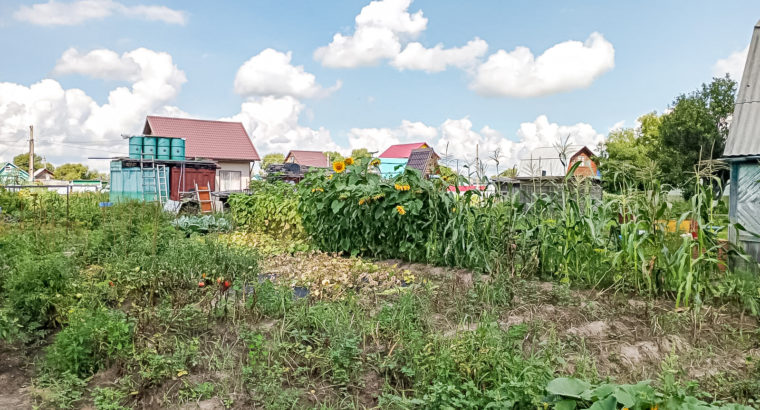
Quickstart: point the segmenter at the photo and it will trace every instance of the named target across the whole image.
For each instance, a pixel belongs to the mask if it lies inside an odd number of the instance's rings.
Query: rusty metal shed
[[[754,28],[746,62],[739,88],[732,121],[723,156],[730,164],[731,175],[730,184],[730,204],[729,213],[731,224],[738,223],[744,227],[746,231],[731,229],[728,234],[731,242],[740,246],[757,261],[760,262],[760,239],[750,233],[760,234],[760,21]]]

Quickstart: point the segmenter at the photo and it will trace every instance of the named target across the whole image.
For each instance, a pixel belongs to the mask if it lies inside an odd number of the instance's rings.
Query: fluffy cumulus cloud
[[[305,98],[325,96],[340,87],[340,82],[327,89],[318,84],[314,75],[305,71],[303,66],[295,66],[291,65],[292,52],[284,53],[268,48],[244,63],[237,72],[234,83],[235,90],[238,94],[248,96],[290,96],[298,98]]]
[[[262,154],[276,152],[285,153],[291,149],[320,150],[322,151],[335,150],[343,151],[332,139],[329,131],[323,128],[313,129],[299,124],[299,119],[305,108],[304,104],[292,96],[264,96],[262,97],[251,97],[241,104],[241,112],[222,120],[239,121],[244,125],[258,151]]]
[[[347,35],[336,33],[329,45],[318,48],[314,54],[315,59],[327,67],[340,68],[351,68],[376,65],[386,60],[399,69],[423,70],[430,72],[444,71],[448,66],[467,67],[475,64],[476,59],[484,55],[487,48],[486,42],[476,38],[463,47],[446,49],[440,44],[432,48],[426,48],[420,43],[411,41],[426,29],[428,21],[420,10],[413,13],[408,12],[412,0],[377,0],[371,2],[356,16],[353,34]]]
[[[409,13],[411,0],[374,0],[364,7],[356,17],[353,34],[336,33],[329,45],[317,48],[313,57],[327,67],[340,68],[353,68],[380,64],[385,61],[399,70],[418,70],[431,73],[443,71],[450,67],[462,68],[471,76],[470,89],[485,96],[534,97],[588,87],[600,76],[614,67],[614,46],[599,33],[592,33],[586,41],[567,41],[556,44],[537,57],[527,47],[517,47],[512,51],[498,50],[483,61],[488,49],[487,41],[476,37],[462,47],[444,48],[442,43],[428,49],[421,43],[413,40],[427,28],[428,19],[424,17],[421,10]]]
[[[443,45],[439,44],[432,48],[425,48],[420,42],[412,42],[406,45],[405,49],[395,57],[391,64],[398,69],[420,70],[428,72],[438,72],[446,70],[447,66],[452,66],[464,69],[470,68],[486,53],[488,46],[484,40],[475,38],[462,47],[456,48],[444,49]]]
[[[132,56],[127,53],[120,55],[112,50],[104,49],[99,49],[93,50],[85,54],[74,48],[70,48],[63,53],[53,70],[53,75],[64,75],[75,74],[87,76],[94,78],[128,81],[132,82],[138,80],[142,72],[141,66],[136,62]]]
[[[565,141],[573,145],[585,145],[594,150],[605,137],[588,124],[580,123],[569,125],[561,125],[550,122],[546,115],[541,115],[531,122],[522,123],[512,138],[508,138],[500,132],[486,125],[479,129],[474,129],[471,118],[447,119],[437,127],[418,122],[403,121],[399,128],[353,128],[349,134],[349,144],[352,149],[365,147],[372,151],[380,151],[392,144],[426,141],[441,155],[443,164],[463,170],[465,165],[473,167],[476,159],[480,159],[487,173],[493,173],[497,170],[494,158],[498,158],[500,171],[518,165],[521,159],[529,158],[531,151],[543,147],[552,147]]]
[[[731,53],[728,57],[719,60],[714,64],[713,71],[713,75],[717,77],[722,77],[729,73],[731,78],[739,82],[741,79],[747,58],[749,45],[742,50]]]
[[[400,126],[396,128],[352,128],[349,133],[349,145],[351,149],[366,148],[371,152],[377,151],[379,152],[391,145],[403,142],[420,141],[432,141],[438,135],[438,131],[435,127],[427,125],[421,122],[415,122],[403,120]]]
[[[52,72],[63,74],[77,74],[101,78],[113,78],[131,82],[130,87],[118,87],[109,92],[107,102],[99,104],[81,89],[64,89],[60,83],[53,79],[44,79],[29,86],[0,81],[0,151],[10,156],[23,152],[25,148],[23,141],[27,137],[29,125],[34,125],[38,152],[46,156],[49,161],[57,163],[72,161],[81,162],[82,158],[94,156],[124,155],[124,150],[120,135],[126,132],[138,132],[146,115],[150,113],[164,113],[183,114],[181,110],[168,104],[179,92],[186,79],[184,72],[177,68],[169,54],[141,48],[125,53],[120,56],[109,50],[95,50],[88,53],[81,53],[76,50],[67,50]],[[128,62],[129,69],[115,70],[114,61]],[[103,169],[108,166],[101,161],[89,163]]]
[[[614,59],[615,53],[613,45],[598,33],[592,33],[585,42],[575,41],[566,41],[553,46],[537,57],[527,47],[518,47],[510,52],[499,50],[478,67],[469,88],[482,95],[491,96],[533,97],[588,87],[597,78],[614,67]]]
[[[187,22],[187,13],[164,6],[150,5],[126,5],[114,0],[80,0],[69,2],[50,0],[46,3],[37,3],[30,6],[21,6],[14,14],[15,19],[28,22],[37,25],[49,26],[64,25],[77,25],[90,20],[102,19],[115,15],[120,15],[133,18],[183,25]]]

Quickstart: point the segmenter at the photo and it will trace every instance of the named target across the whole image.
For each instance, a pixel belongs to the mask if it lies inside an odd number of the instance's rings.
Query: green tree
[[[671,112],[663,116],[659,129],[660,138],[659,155],[659,163],[662,168],[664,181],[683,190],[684,196],[688,197],[691,192],[689,181],[694,175],[695,168],[700,161],[721,158],[728,133],[728,122],[733,112],[736,89],[736,82],[728,76],[721,78],[714,78],[711,83],[702,85],[700,89],[688,95],[682,94],[674,100]],[[728,177],[728,172],[720,175],[724,182]]]
[[[368,150],[369,149],[363,148],[359,148],[357,149],[353,149],[351,153],[351,157],[355,159],[367,158],[371,158],[372,156]]]
[[[100,176],[98,172],[94,170],[90,170],[87,166],[79,163],[67,163],[60,166],[56,169],[56,178],[62,180],[80,180],[95,179]]]
[[[498,176],[499,177],[515,178],[517,175],[517,168],[518,167],[514,166],[511,168],[509,168],[501,172]]]
[[[283,163],[285,159],[285,155],[278,153],[270,153],[263,157],[261,166],[262,170],[266,170],[269,165],[275,164],[279,164]]]
[[[15,165],[27,172],[29,171],[29,152],[21,154],[14,157],[13,160],[14,165]],[[50,171],[53,172],[55,168],[52,164],[43,162],[43,158],[39,155],[35,154],[34,159],[34,166],[36,171],[44,167]]]
[[[327,157],[330,164],[331,164],[336,161],[342,161],[345,159],[343,155],[338,152],[334,151],[328,151],[324,152],[324,153],[326,157]]]

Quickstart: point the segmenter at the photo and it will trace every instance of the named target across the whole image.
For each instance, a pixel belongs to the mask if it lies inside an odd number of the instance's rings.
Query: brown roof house
[[[238,191],[249,188],[253,162],[261,160],[241,122],[234,122],[203,120],[155,116],[147,116],[143,132],[144,135],[182,138],[186,139],[186,159],[208,159],[216,161],[219,166],[216,172],[215,186],[217,191]]]
[[[325,168],[329,168],[330,166],[327,156],[323,152],[317,151],[291,150],[285,158],[284,163],[293,163],[308,167]]]

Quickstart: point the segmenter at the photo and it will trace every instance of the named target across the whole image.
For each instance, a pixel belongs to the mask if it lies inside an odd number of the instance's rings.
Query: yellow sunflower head
[[[380,165],[380,160],[376,158],[370,162],[370,164],[371,166],[376,167]]]
[[[345,158],[344,161],[345,165],[349,166],[354,164],[354,159],[351,157],[347,157],[349,158]]]
[[[406,212],[403,206],[397,204],[396,209],[399,215],[404,215]]]
[[[333,170],[337,173],[341,173],[344,171],[345,171],[346,164],[342,161],[334,161],[332,165]]]

